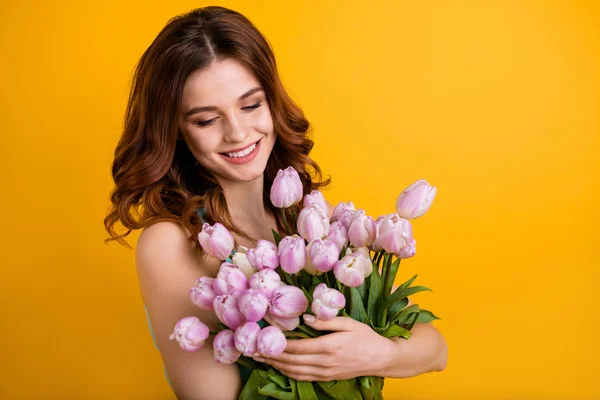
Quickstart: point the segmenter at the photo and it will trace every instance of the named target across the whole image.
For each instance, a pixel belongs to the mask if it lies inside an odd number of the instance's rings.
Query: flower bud
[[[189,352],[193,352],[201,348],[208,337],[210,332],[207,326],[194,316],[187,316],[178,321],[174,328],[173,332],[169,337],[170,340],[176,340],[182,349]]]
[[[348,235],[347,228],[343,225],[341,221],[334,221],[330,226],[328,234],[327,239],[335,243],[340,250],[344,248],[348,243]]]
[[[311,305],[311,309],[317,318],[324,321],[332,319],[337,316],[339,310],[345,307],[346,300],[343,294],[336,290],[331,288],[328,288],[326,284],[322,283],[315,288],[313,295],[313,301]]]
[[[303,291],[299,287],[285,285],[275,289],[273,293],[273,296],[270,301],[269,311],[273,316],[283,318],[290,319],[298,316],[305,312],[308,306],[308,301]]]
[[[294,274],[300,271],[304,266],[306,262],[306,245],[304,239],[297,235],[283,237],[279,244],[277,255],[278,255],[281,268],[288,273]]]
[[[351,254],[356,257],[362,260],[365,278],[371,274],[373,269],[373,265],[368,248],[363,246],[364,247],[354,248]]]
[[[234,239],[230,232],[220,223],[215,223],[213,227],[209,223],[204,223],[201,231],[198,235],[198,239],[201,246],[209,255],[223,261],[228,258],[232,251],[234,246]]]
[[[241,251],[237,251],[232,257],[233,264],[237,265],[238,268],[245,274],[247,278],[249,278],[258,270],[252,266],[249,261],[245,252]]]
[[[213,301],[216,295],[213,287],[214,279],[206,276],[201,276],[196,281],[196,286],[189,291],[191,301],[196,305],[202,309],[207,310],[213,310]]]
[[[233,330],[237,329],[241,324],[245,322],[245,319],[239,310],[237,300],[232,294],[222,295],[216,296],[213,302],[215,313],[220,321],[228,327]]]
[[[314,204],[302,209],[298,217],[297,225],[298,233],[309,242],[316,239],[322,239],[328,234],[330,225],[326,210],[324,210],[320,207]]]
[[[235,330],[234,335],[234,341],[236,349],[241,352],[244,356],[251,357],[256,352],[257,336],[261,330],[260,326],[255,322],[246,322]]]
[[[258,291],[254,289],[246,289],[238,298],[238,306],[240,311],[247,321],[257,322],[263,318],[269,304],[268,298]]]
[[[374,251],[379,252],[383,250],[383,248],[377,239],[380,237],[379,230],[381,224],[384,219],[388,217],[387,215],[381,215],[375,220],[376,234],[376,238],[374,242],[369,246],[370,249]]]
[[[283,170],[279,170],[272,184],[270,192],[270,199],[273,205],[278,208],[287,208],[297,203],[302,199],[303,193],[303,186],[297,171],[291,166]]]
[[[360,209],[355,212],[348,231],[348,238],[353,245],[358,247],[371,245],[374,241],[376,237],[376,227],[375,222],[372,217],[366,215],[364,210]]]
[[[413,237],[408,244],[404,247],[397,253],[396,254],[399,258],[404,259],[413,257],[416,253],[416,241]]]
[[[305,196],[304,199],[303,205],[305,208],[311,206],[309,205],[315,204],[319,206],[327,213],[328,213],[328,206],[326,201],[323,195],[320,191],[316,190],[312,190],[311,193]]]
[[[299,317],[287,318],[282,318],[273,316],[268,310],[263,319],[270,324],[279,328],[283,331],[291,331],[295,329],[299,326],[300,322]]]
[[[241,352],[237,350],[235,346],[234,339],[234,332],[230,330],[223,330],[215,336],[213,343],[213,348],[215,360],[220,363],[225,364],[231,364],[235,362],[241,356]]]
[[[250,287],[262,293],[267,299],[271,298],[274,290],[284,284],[281,279],[278,273],[271,269],[264,269],[254,274],[250,279],[249,283]]]
[[[396,214],[389,214],[382,219],[379,228],[378,236],[374,245],[377,248],[382,248],[387,252],[397,254],[401,249],[409,244],[412,238],[412,225],[409,221],[400,217]]]
[[[358,256],[350,254],[343,257],[341,260],[337,261],[333,269],[336,279],[348,287],[358,287],[364,282],[365,276],[364,262],[361,256]]]
[[[339,258],[340,250],[336,244],[329,240],[324,240],[316,239],[310,244],[309,254],[310,260],[313,266],[320,272],[327,272],[331,270]]]
[[[248,288],[248,279],[244,273],[234,264],[223,262],[213,283],[213,287],[217,295],[222,295],[227,294],[234,290],[244,290]]]
[[[343,212],[347,210],[352,211],[356,210],[354,204],[350,201],[346,203],[344,202],[340,202],[334,209],[332,213],[331,220],[331,222],[337,221],[342,213]]]
[[[429,185],[426,180],[418,180],[403,191],[398,197],[396,203],[396,210],[398,215],[403,218],[409,220],[417,218],[421,216],[428,211],[436,195],[436,187]]]
[[[279,265],[279,259],[277,255],[277,246],[273,243],[269,241],[260,239],[262,240],[258,240],[256,248],[247,250],[246,255],[251,265],[258,270],[262,270],[266,268],[273,269],[277,268]]]
[[[282,332],[281,329],[275,326],[267,326],[261,330],[257,337],[257,350],[260,355],[264,357],[275,357],[281,355],[285,350],[287,343],[285,336]]]

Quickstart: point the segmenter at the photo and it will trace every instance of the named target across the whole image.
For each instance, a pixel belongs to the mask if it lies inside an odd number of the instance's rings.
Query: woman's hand
[[[307,325],[317,330],[334,332],[317,338],[293,340],[288,339],[285,351],[279,357],[267,358],[254,357],[257,361],[264,362],[276,368],[288,377],[302,381],[325,381],[350,379],[360,376],[381,376],[393,355],[396,346],[394,342],[378,334],[367,325],[347,317],[337,317],[329,321],[310,321],[315,318],[310,315],[305,315],[304,320]]]

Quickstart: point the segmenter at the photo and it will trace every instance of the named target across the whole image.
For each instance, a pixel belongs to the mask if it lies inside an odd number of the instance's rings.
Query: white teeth
[[[256,143],[254,144],[248,148],[242,151],[234,153],[226,153],[226,154],[228,157],[237,158],[245,156],[252,152],[256,147]]]

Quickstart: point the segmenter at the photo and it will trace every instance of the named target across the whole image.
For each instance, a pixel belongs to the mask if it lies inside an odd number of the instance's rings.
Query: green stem
[[[284,229],[287,235],[291,235],[289,227],[287,223],[287,217],[285,213],[285,208],[281,208],[282,222]]]
[[[307,335],[311,338],[314,338],[320,336],[315,332],[318,332],[306,326],[300,325],[297,328],[299,331]]]
[[[330,275],[329,277],[329,272],[326,272],[322,275],[324,275],[324,279],[326,284],[329,288],[334,288],[331,284]]]

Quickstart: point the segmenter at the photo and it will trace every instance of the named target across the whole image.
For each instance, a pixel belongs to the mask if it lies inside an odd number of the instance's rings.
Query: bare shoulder
[[[198,277],[211,275],[211,260],[198,257],[188,238],[189,234],[183,227],[171,222],[159,222],[144,229],[140,235],[137,243],[135,260],[141,294],[148,312],[155,338],[174,391],[178,398],[187,399],[221,398],[226,399],[234,399],[238,396],[241,383],[237,366],[217,363],[214,359],[212,348],[212,338],[206,342],[204,347],[195,352],[184,352],[176,342],[168,339],[175,325],[181,318],[194,315],[214,330],[219,321],[213,311],[202,310],[191,302],[189,292]]]

